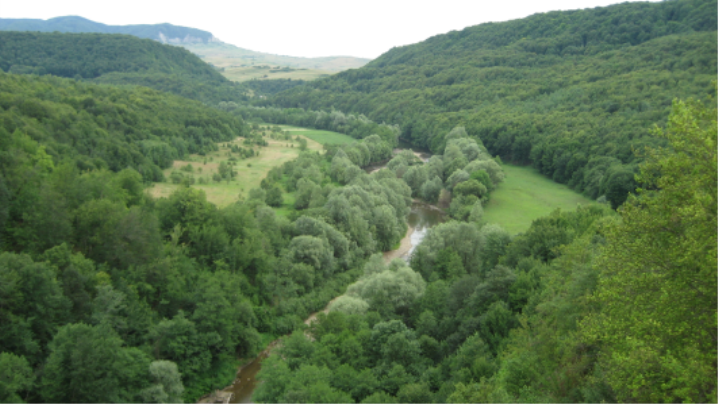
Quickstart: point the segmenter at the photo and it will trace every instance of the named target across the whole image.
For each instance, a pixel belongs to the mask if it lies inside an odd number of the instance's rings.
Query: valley
[[[316,58],[306,58],[276,55],[248,50],[224,43],[196,43],[180,45],[197,55],[205,61],[221,69],[221,73],[230,80],[240,82],[252,80],[292,79],[309,81],[328,76],[344,70],[360,68],[370,61],[366,59],[344,56],[335,56]]]
[[[0,20],[0,402],[224,402],[232,391],[236,402],[360,403],[569,402],[714,402],[717,390],[718,352],[716,346],[718,173],[716,0],[668,0],[660,2],[629,2],[587,9],[542,12],[521,19],[475,25],[393,48],[372,61],[349,58],[283,58],[221,44],[210,32],[167,24],[109,26],[81,18]],[[274,33],[287,40],[280,23]],[[191,11],[198,17],[211,7]]]

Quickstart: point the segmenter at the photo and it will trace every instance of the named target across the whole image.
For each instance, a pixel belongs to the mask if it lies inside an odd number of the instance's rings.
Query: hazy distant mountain
[[[255,65],[271,65],[303,69],[314,69],[335,72],[362,67],[371,60],[348,56],[339,56],[317,57],[313,58],[288,56],[265,53],[240,48],[230,44],[220,42],[218,43],[182,43],[181,45],[215,66],[228,68]]]
[[[318,58],[308,58],[276,55],[248,50],[224,43],[215,37],[209,32],[193,28],[177,26],[170,24],[153,24],[114,26],[95,22],[79,16],[65,16],[46,20],[36,19],[0,19],[0,31],[32,31],[49,32],[126,34],[138,37],[152,39],[163,43],[183,46],[206,61],[220,67],[230,68],[254,65],[265,65],[317,70],[326,73],[332,73],[348,69],[361,67],[371,60],[346,56],[334,56]]]
[[[221,42],[210,33],[194,28],[182,27],[169,24],[150,24],[115,26],[99,23],[77,16],[65,16],[46,20],[36,19],[0,19],[0,31],[29,31],[79,33],[94,33],[125,34],[156,40],[163,43],[179,44],[188,43],[200,43]]]

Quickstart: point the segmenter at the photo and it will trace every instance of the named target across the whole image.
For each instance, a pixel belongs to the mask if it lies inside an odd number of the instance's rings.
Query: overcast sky
[[[0,18],[25,18],[46,19],[60,16],[75,15],[110,25],[169,23],[209,31],[223,41],[245,49],[283,55],[311,57],[343,55],[370,58],[375,58],[393,47],[419,42],[435,35],[486,22],[496,22],[522,18],[540,12],[598,7],[623,2],[614,0],[546,0],[540,1],[510,0],[443,0],[427,2],[400,0],[365,0],[354,2],[339,0],[237,0],[233,1],[207,0],[194,1],[136,0],[111,1],[87,0],[1,0]]]

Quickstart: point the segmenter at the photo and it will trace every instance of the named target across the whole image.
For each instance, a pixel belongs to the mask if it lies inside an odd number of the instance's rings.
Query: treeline
[[[306,80],[293,80],[291,78],[287,79],[250,80],[242,83],[243,87],[251,91],[255,97],[260,96],[266,96],[271,95],[305,84]]]
[[[306,331],[294,331],[263,364],[253,399],[262,402],[353,402],[376,403],[409,402],[682,402],[714,400],[716,392],[716,232],[716,110],[714,100],[708,100],[709,107],[697,102],[676,102],[665,132],[655,133],[670,146],[651,151],[639,169],[645,190],[630,198],[618,214],[604,206],[579,207],[575,212],[557,212],[533,222],[528,231],[513,238],[498,226],[476,221],[452,221],[433,227],[411,258],[410,267],[398,259],[385,266],[380,256],[374,256],[363,266],[363,276]]]
[[[215,104],[221,101],[247,101],[245,88],[226,79],[212,67],[185,49],[127,35],[20,32],[0,32],[0,69],[6,72],[20,74],[53,75],[115,85],[140,85],[171,93],[210,104]]]
[[[393,49],[362,68],[351,70],[280,93],[266,101],[266,105],[313,110],[335,108],[350,114],[365,114],[370,120],[400,125],[402,138],[441,154],[445,145],[443,135],[458,124],[464,126],[471,137],[480,139],[492,154],[517,164],[531,164],[546,175],[594,198],[605,195],[615,208],[637,187],[633,179],[639,161],[631,150],[661,143],[647,132],[655,124],[662,125],[667,118],[673,98],[702,97],[715,91],[708,83],[716,77],[716,2],[712,0],[676,0],[656,3],[629,3],[587,10],[545,13],[510,22],[485,24],[434,37],[418,44]]]
[[[0,133],[7,138],[12,136],[18,139],[28,137],[41,145],[43,152],[56,161],[68,159],[81,170],[103,168],[116,171],[131,167],[140,173],[144,181],[162,181],[162,169],[169,167],[173,161],[193,153],[202,154],[217,148],[216,142],[225,141],[248,134],[248,130],[241,118],[224,113],[187,99],[141,87],[127,90],[57,78],[7,74],[0,72]]]
[[[154,200],[145,193],[143,175],[138,172],[154,155],[144,153],[143,144],[188,145],[182,152],[201,152],[212,140],[226,140],[245,131],[241,120],[186,100],[142,88],[127,90],[97,86],[60,78],[20,76],[0,73],[2,126],[0,130],[0,336],[0,400],[15,402],[187,402],[232,382],[239,357],[251,357],[267,341],[301,328],[307,315],[322,308],[357,278],[368,256],[394,246],[406,232],[405,218],[411,203],[411,189],[394,175],[370,178],[356,166],[346,168],[361,173],[343,188],[332,172],[332,156],[304,151],[299,158],[275,170],[248,199],[221,209],[207,202],[203,192],[184,186],[168,197]],[[286,217],[275,214],[268,196],[311,187],[307,205]],[[376,135],[361,142],[369,151],[368,161],[385,160],[392,147]],[[136,156],[136,160],[115,160],[124,155]],[[216,139],[208,132],[223,128]]]
[[[265,123],[282,124],[333,131],[345,134],[357,139],[362,139],[376,134],[393,147],[397,145],[400,131],[398,125],[379,124],[369,119],[362,114],[346,114],[341,111],[332,109],[328,111],[320,110],[315,111],[298,108],[286,108],[260,107],[244,104],[239,104],[232,102],[221,102],[216,106],[221,110],[227,111],[240,116],[245,120]]]

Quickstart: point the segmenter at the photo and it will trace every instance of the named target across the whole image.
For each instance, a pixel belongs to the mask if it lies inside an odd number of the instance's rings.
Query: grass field
[[[321,130],[301,128],[284,125],[279,125],[283,130],[288,132],[293,136],[301,135],[321,144],[336,144],[341,145],[356,142],[357,140],[347,135],[335,132]]]
[[[226,67],[222,73],[227,79],[238,82],[253,80],[288,79],[309,81],[328,76],[335,73],[330,71],[314,69],[286,69],[282,70],[272,69],[268,67],[264,68],[260,66],[232,66]]]
[[[220,162],[229,162],[228,149],[223,145],[233,143],[246,148],[242,143],[243,138],[237,138],[231,142],[221,142],[219,151],[209,153],[205,156],[191,155],[187,160],[175,161],[172,166],[164,171],[165,177],[169,179],[172,171],[179,170],[185,175],[189,174],[179,169],[190,164],[194,167],[191,174],[195,179],[196,183],[192,187],[205,191],[208,200],[219,207],[224,207],[236,201],[240,198],[246,198],[251,189],[259,186],[261,181],[271,169],[296,158],[299,153],[299,142],[295,140],[273,140],[267,137],[268,146],[264,147],[254,146],[255,151],[259,151],[259,155],[237,161],[234,169],[238,174],[233,180],[217,182],[212,180],[212,174],[217,173]],[[156,183],[148,189],[148,193],[156,198],[169,196],[173,192],[181,185],[168,182]],[[315,141],[308,139],[308,149],[318,151],[323,150],[323,146]],[[297,136],[300,133],[292,133],[293,138]],[[290,198],[285,198],[285,206]],[[200,184],[200,177],[205,184]]]
[[[549,214],[557,208],[564,210],[574,210],[578,204],[587,205],[595,202],[577,193],[566,186],[555,182],[545,177],[532,168],[504,164],[503,168],[506,175],[505,181],[495,190],[491,194],[491,198],[485,209],[484,219],[490,223],[497,223],[512,234],[516,234],[527,230],[533,220]]]

